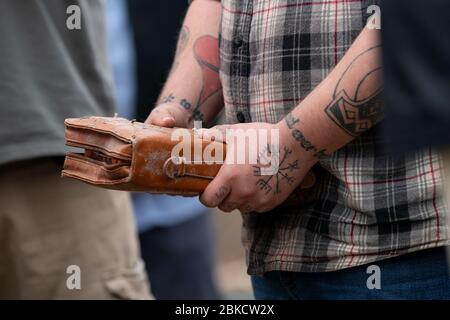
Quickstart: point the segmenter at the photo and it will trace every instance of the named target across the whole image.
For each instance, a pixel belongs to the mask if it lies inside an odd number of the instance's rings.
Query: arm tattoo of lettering
[[[292,136],[298,143],[301,148],[308,152],[314,152],[314,156],[319,159],[325,158],[329,156],[326,152],[326,150],[317,148],[312,142],[307,139],[302,131],[294,127],[294,126],[301,121],[297,118],[295,118],[290,112],[285,118],[286,124],[291,131]]]
[[[338,82],[333,94],[333,100],[327,107],[325,111],[330,118],[341,128],[350,135],[355,137],[368,130],[381,121],[383,117],[382,84],[382,73],[383,67],[381,61],[374,65],[373,61],[379,61],[381,54],[381,46],[376,46],[367,50],[355,58],[345,71]],[[367,69],[363,76],[359,76],[358,84],[354,86],[355,75],[362,69]]]
[[[278,146],[270,146],[268,145],[266,149],[261,152],[260,157],[265,157],[265,163],[268,163],[268,154],[271,154],[270,161],[274,161],[275,159],[279,159],[277,164],[277,170],[275,174],[264,178],[258,179],[256,183],[257,187],[262,191],[265,191],[266,195],[272,192],[277,193],[281,193],[281,182],[285,181],[290,187],[296,180],[293,175],[293,171],[299,170],[299,160],[297,159],[293,160],[289,159],[293,152],[290,148],[284,147],[283,152],[282,158],[279,157],[279,150]],[[253,166],[254,170],[254,176],[261,177],[261,166]]]
[[[190,112],[192,112],[193,108],[192,107],[192,103],[187,100],[188,99],[183,98],[178,100],[177,97],[172,93],[169,94],[169,95],[161,97],[158,102],[157,105],[165,104],[167,103],[171,103],[177,100],[178,105],[184,109]]]

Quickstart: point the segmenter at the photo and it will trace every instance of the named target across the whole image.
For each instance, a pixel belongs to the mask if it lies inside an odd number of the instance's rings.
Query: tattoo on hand
[[[285,118],[286,124],[291,131],[292,136],[299,144],[301,148],[308,152],[314,152],[314,156],[319,159],[325,158],[329,156],[326,152],[326,150],[317,148],[314,144],[305,137],[304,133],[297,128],[294,128],[295,124],[299,123],[301,121],[299,119],[294,117],[290,112]]]
[[[381,46],[377,46],[367,50],[355,58],[343,74],[338,82],[333,95],[333,100],[325,110],[327,114],[337,125],[350,135],[355,137],[368,130],[378,123],[383,119],[382,82],[381,80],[383,67],[381,61],[374,66],[372,62],[380,60],[381,52]],[[366,68],[367,65],[371,66],[359,80],[358,84],[355,88],[353,79],[352,72],[362,68]],[[375,88],[368,90],[367,87],[371,88]]]
[[[222,186],[221,186],[217,192],[215,194],[216,198],[221,201],[222,200],[227,196],[230,191],[230,187]]]
[[[299,170],[299,162],[297,159],[293,161],[287,159],[293,154],[292,150],[286,147],[283,150],[283,156],[281,159],[276,155],[277,151],[279,154],[278,146],[270,146],[268,145],[266,150],[265,150],[260,154],[264,157],[269,153],[275,156],[271,159],[279,158],[278,170],[274,175],[259,179],[256,184],[261,191],[265,191],[266,195],[271,194],[269,193],[273,192],[277,194],[281,192],[281,182],[284,181],[290,186],[294,183],[296,179],[294,178],[293,173],[294,171]],[[254,176],[261,176],[261,167],[257,166],[253,166],[254,170]]]

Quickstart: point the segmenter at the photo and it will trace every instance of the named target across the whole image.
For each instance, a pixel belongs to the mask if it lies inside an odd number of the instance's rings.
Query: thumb
[[[175,126],[175,119],[174,115],[170,112],[170,110],[163,108],[155,108],[151,113],[148,118],[145,122],[149,124],[150,124],[163,127],[167,127],[171,128]]]

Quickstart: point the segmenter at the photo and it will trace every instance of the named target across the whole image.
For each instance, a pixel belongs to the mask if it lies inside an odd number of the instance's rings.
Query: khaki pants
[[[69,179],[61,179],[60,174],[61,166],[60,159],[46,158],[0,166],[0,299],[143,299],[150,298],[148,285],[143,265],[139,257],[139,252],[132,214],[128,196],[124,193],[103,190]]]

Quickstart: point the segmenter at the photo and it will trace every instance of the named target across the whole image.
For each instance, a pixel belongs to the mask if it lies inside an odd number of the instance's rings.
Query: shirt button
[[[240,37],[235,37],[234,39],[234,43],[235,47],[241,47],[243,44],[243,39]]]
[[[240,123],[245,123],[246,119],[245,121],[245,117],[243,113],[242,112],[238,112],[236,115],[237,119]]]

